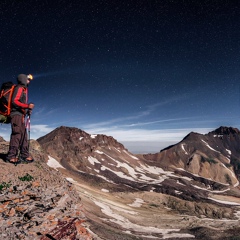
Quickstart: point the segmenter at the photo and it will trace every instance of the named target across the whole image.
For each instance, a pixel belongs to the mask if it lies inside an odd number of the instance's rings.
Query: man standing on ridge
[[[17,78],[18,83],[15,88],[12,98],[12,106],[10,115],[11,119],[11,127],[12,131],[10,141],[9,150],[7,156],[7,161],[11,163],[16,164],[20,163],[21,161],[26,162],[33,162],[33,158],[30,156],[29,151],[28,140],[25,123],[25,116],[30,115],[32,110],[34,107],[34,103],[28,103],[28,86],[31,80],[33,80],[33,76],[31,74],[27,75],[23,74],[19,74]],[[20,159],[18,159],[18,152],[20,149]]]

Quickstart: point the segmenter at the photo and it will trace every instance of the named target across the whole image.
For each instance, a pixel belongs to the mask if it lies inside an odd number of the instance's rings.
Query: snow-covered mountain
[[[147,240],[148,237],[167,238],[196,238],[200,236],[200,227],[206,229],[210,240],[211,235],[216,236],[216,231],[209,227],[209,220],[201,221],[204,217],[213,220],[226,218],[231,221],[231,229],[238,220],[238,209],[240,205],[239,177],[240,157],[240,133],[238,129],[221,127],[205,135],[194,133],[190,133],[180,142],[157,153],[144,155],[130,153],[123,145],[113,138],[105,135],[91,135],[77,128],[60,127],[37,140],[49,157],[48,164],[62,172],[69,179],[75,183],[81,193],[87,207],[88,217],[92,220],[91,229],[99,236],[104,236],[108,240],[106,232],[111,232],[118,235],[120,231],[128,234],[121,239],[132,239],[131,236],[140,237],[145,236]],[[164,215],[168,218],[173,217],[169,227],[167,222],[155,223]],[[144,206],[144,211],[131,212],[135,205]],[[197,222],[196,225],[199,229],[193,230],[192,222],[194,218]],[[221,224],[225,232],[230,228],[229,221],[227,225]],[[131,215],[140,215],[137,219]],[[179,224],[179,217],[184,223]],[[100,224],[102,228],[96,227],[96,224]],[[183,221],[183,215],[188,219]],[[178,229],[171,229],[174,225]],[[216,227],[221,225],[215,222]],[[115,230],[117,225],[120,230]]]
[[[199,183],[208,182],[208,187],[215,188],[237,187],[239,183],[237,178],[238,170],[238,160],[240,156],[236,142],[240,142],[240,134],[238,130],[229,133],[225,131],[230,129],[222,127],[205,135],[194,133],[190,133],[179,143],[163,150],[159,153],[143,155],[135,155],[129,152],[121,143],[117,142],[114,138],[103,135],[90,135],[83,131],[76,128],[60,127],[47,135],[37,140],[45,151],[67,169],[86,175],[92,176],[107,183],[115,183],[133,188],[140,189],[147,184],[149,189],[152,185],[164,182],[169,179],[179,180],[187,178],[186,176]],[[232,144],[230,139],[234,139],[234,144]],[[223,133],[219,133],[222,129]]]
[[[240,163],[240,131],[235,128],[221,127],[204,135],[192,132],[185,137],[182,141],[175,145],[162,150],[160,153],[154,154],[150,154],[143,156],[148,160],[157,163],[162,167],[166,167],[172,169],[181,168],[190,173],[201,177],[215,181],[215,182],[232,186],[238,186],[238,179]]]

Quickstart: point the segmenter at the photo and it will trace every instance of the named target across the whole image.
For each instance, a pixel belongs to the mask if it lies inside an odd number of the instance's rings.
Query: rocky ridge
[[[48,167],[46,163],[46,157],[39,144],[35,141],[31,141],[31,150],[32,154],[36,160],[32,163],[26,164],[20,164],[16,166],[10,163],[5,163],[5,159],[8,148],[8,143],[4,139],[0,138],[0,239],[9,239],[44,240],[53,239],[57,240],[61,239],[70,240],[78,239],[85,240],[89,240],[93,238],[85,227],[86,218],[84,214],[84,209],[82,205],[81,200],[73,185],[63,177],[61,173]]]

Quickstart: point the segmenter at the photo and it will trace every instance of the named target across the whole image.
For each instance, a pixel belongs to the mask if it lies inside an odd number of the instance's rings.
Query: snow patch
[[[142,170],[144,170],[145,174],[146,172],[157,175],[162,174],[169,176],[175,177],[176,176],[172,173],[174,172],[169,171],[165,171],[161,168],[153,166],[146,165],[142,165],[141,163],[141,169],[142,167],[141,171]],[[135,168],[141,170],[138,167]]]
[[[175,193],[179,195],[183,193],[180,191],[175,190]]]
[[[181,147],[185,154],[188,155],[188,154],[184,147],[184,144],[181,144]]]
[[[134,207],[141,207],[142,203],[144,203],[144,201],[143,200],[139,198],[135,198],[135,200],[132,204],[128,204],[129,206]]]
[[[237,179],[236,175],[228,168],[222,163],[221,164],[222,166],[229,171],[233,178],[236,179],[236,184],[235,182],[234,187],[237,187],[239,185],[239,181]]]
[[[220,153],[222,153],[216,150],[211,147],[210,146],[208,143],[203,140],[200,141],[204,142],[207,147],[212,150],[216,152]]]
[[[138,158],[130,154],[125,150],[123,151],[132,158],[136,160],[140,160]]]
[[[134,180],[133,178],[128,176],[121,172],[118,172],[114,171],[111,169],[104,166],[102,166],[101,169],[103,171],[108,170],[116,174],[118,177],[127,179],[131,181],[135,181]]]
[[[210,187],[209,185],[208,189],[202,187],[200,187],[196,185],[191,184],[193,187],[199,189],[213,193],[221,193],[226,192],[230,190],[230,188],[228,188],[224,190],[211,190],[209,189]]]
[[[100,165],[100,162],[95,158],[91,156],[88,156],[88,160],[93,166],[95,163],[99,163]]]
[[[109,190],[105,189],[101,189],[102,192],[109,192]]]
[[[151,192],[155,192],[153,191],[157,188],[151,187],[153,188],[149,191]]]
[[[227,201],[218,200],[213,198],[208,197],[208,199],[213,200],[213,201],[225,204],[230,205],[240,205],[240,203],[233,202]]]
[[[233,214],[240,220],[240,211],[238,211]]]
[[[121,151],[119,149],[115,148],[117,151],[121,153]]]
[[[110,183],[116,184],[114,182],[101,175],[97,175],[97,177],[101,178]]]
[[[184,179],[188,181],[192,181],[192,179],[188,177],[184,176],[180,176],[178,177]]]
[[[231,151],[227,149],[226,150],[229,154],[230,155],[231,155]]]
[[[223,138],[223,135],[213,135],[213,137],[216,137]]]
[[[177,180],[177,184],[185,186],[184,184],[179,182],[179,180]]]
[[[105,154],[101,151],[97,150],[95,152],[99,154]]]
[[[48,156],[48,160],[47,164],[48,166],[57,170],[57,168],[64,168],[65,169],[57,160],[50,156]]]
[[[68,177],[65,179],[71,183],[78,183],[78,182],[69,177]]]
[[[102,212],[107,216],[111,218],[103,218],[103,220],[115,223],[116,224],[121,226],[129,231],[133,230],[133,231],[137,232],[146,233],[156,233],[161,234],[163,235],[163,239],[170,238],[194,238],[194,235],[187,234],[181,233],[175,233],[180,231],[180,229],[161,229],[154,227],[148,227],[139,225],[131,222],[126,218],[114,212],[113,211],[110,207],[110,206],[98,201],[94,201],[95,204],[100,207]],[[149,235],[148,235],[148,237],[154,237]]]
[[[231,161],[229,158],[231,156],[227,157],[226,157],[228,161],[229,164]]]
[[[140,167],[136,167],[134,168],[127,164],[128,163],[123,163],[118,161],[110,156],[106,154],[105,155],[113,161],[118,165],[114,165],[109,163],[107,164],[115,166],[118,168],[124,168],[128,171],[127,174],[126,174],[122,172],[112,170],[112,169],[105,166],[101,166],[101,170],[103,171],[108,170],[112,172],[118,176],[129,180],[134,181],[138,180],[140,182],[149,182],[159,184],[169,177],[178,177],[172,173],[174,172],[166,171],[165,171],[161,168],[157,168],[159,167],[145,165],[141,164]],[[151,177],[148,177],[147,174],[153,175],[152,174],[156,175],[155,178]],[[191,181],[191,179],[184,177],[182,178],[184,178]]]

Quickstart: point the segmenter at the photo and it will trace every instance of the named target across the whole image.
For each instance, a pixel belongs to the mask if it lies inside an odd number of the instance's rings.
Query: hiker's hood
[[[18,83],[25,86],[26,88],[27,86],[27,81],[28,79],[26,74],[19,74],[17,78]]]

